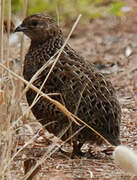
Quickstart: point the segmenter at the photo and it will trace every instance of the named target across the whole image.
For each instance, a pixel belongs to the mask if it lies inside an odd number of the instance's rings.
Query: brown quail
[[[121,109],[118,101],[116,97],[115,91],[110,81],[106,80],[103,75],[96,70],[92,64],[89,65],[80,55],[67,44],[64,49],[48,79],[42,90],[44,93],[60,93],[61,95],[52,96],[52,98],[62,103],[64,102],[66,107],[70,112],[75,113],[81,119],[97,131],[113,145],[120,145],[120,129]],[[35,14],[25,18],[21,25],[16,28],[15,32],[21,31],[31,39],[31,45],[25,57],[23,74],[25,79],[29,81],[32,77],[62,46],[64,42],[64,38],[62,32],[56,22],[50,17],[44,14]],[[41,97],[37,103],[31,108],[34,115],[41,124],[45,126],[48,131],[56,136],[58,136],[69,126],[70,122],[64,114],[59,111],[57,107],[47,100]],[[73,152],[77,154],[81,154],[80,147],[86,142],[100,144],[104,141],[88,128],[86,126],[72,138],[73,146]],[[72,122],[71,127],[69,127],[61,138],[64,142],[69,137],[79,130],[80,126]],[[33,83],[36,87],[40,88],[48,73],[51,67],[48,67],[41,73]],[[29,89],[26,94],[27,100],[30,107],[36,95],[36,93],[31,89]]]

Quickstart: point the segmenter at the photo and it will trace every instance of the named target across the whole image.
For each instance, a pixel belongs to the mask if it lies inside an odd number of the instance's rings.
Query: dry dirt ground
[[[130,11],[125,17],[113,17],[97,19],[90,22],[89,24],[79,25],[76,29],[69,41],[73,48],[77,49],[89,61],[95,63],[97,68],[111,80],[117,91],[118,98],[122,108],[121,143],[127,145],[136,150],[137,150],[137,129],[136,131],[137,123],[137,67],[137,13],[134,11]],[[103,155],[98,159],[89,159],[85,158],[79,159],[70,159],[69,157],[62,155],[59,151],[51,155],[47,155],[43,163],[38,169],[34,179],[45,180],[53,180],[82,179],[80,180],[89,179],[108,179],[115,180],[130,179],[130,177],[126,174],[115,164],[111,155]],[[24,172],[24,162],[35,164],[35,160],[39,160],[44,152],[48,151],[48,146],[52,143],[47,140],[43,130],[42,130],[36,138],[34,138],[34,142],[22,150],[15,158],[11,169],[12,179],[22,179]],[[18,149],[20,149],[29,138],[34,137],[34,135],[41,127],[32,116],[30,121],[28,118],[24,120],[24,129],[21,136],[17,135],[18,141]],[[108,146],[102,146],[99,150],[103,150]],[[65,32],[67,32],[69,28],[65,27]],[[25,169],[28,169],[27,165],[25,165]],[[94,145],[92,149],[96,148]],[[137,179],[135,176],[133,180]]]

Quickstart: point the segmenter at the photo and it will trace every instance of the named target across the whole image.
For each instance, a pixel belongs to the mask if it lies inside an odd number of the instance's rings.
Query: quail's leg
[[[83,144],[84,143],[80,143],[78,144],[77,142],[73,142],[73,151],[71,157],[72,158],[77,157],[75,156],[80,157],[84,157],[92,159],[101,159],[102,157],[102,155],[100,154],[96,154],[92,152],[91,153],[91,148],[89,148],[87,152],[83,152],[82,153],[81,148]]]
[[[64,149],[63,151],[61,147],[59,150],[60,152],[65,155],[70,157],[71,158],[80,157],[84,156],[85,153],[81,152],[81,148],[83,144],[84,143],[80,143],[78,144],[77,142],[73,142],[73,150],[70,154],[70,151],[69,153],[64,151]]]
[[[84,143],[80,143],[78,144],[77,142],[73,142],[73,150],[71,158],[72,156],[72,158],[77,157],[75,156],[82,157],[93,158],[94,157],[91,153],[89,148],[88,152],[83,152],[82,153],[81,148],[83,144]]]
[[[73,143],[73,151],[71,156],[73,159],[75,155],[76,156],[80,157],[84,155],[84,154],[85,153],[81,152],[81,148],[83,144],[84,143],[80,143],[78,144],[75,140]]]

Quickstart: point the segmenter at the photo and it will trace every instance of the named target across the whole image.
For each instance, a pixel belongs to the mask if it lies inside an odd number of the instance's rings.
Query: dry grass
[[[18,79],[14,79],[9,72],[8,72],[3,69],[1,69],[0,74],[0,89],[3,94],[0,96],[4,99],[1,101],[0,108],[0,159],[0,179],[12,179],[11,172],[11,165],[14,155],[15,154],[17,150],[17,146],[18,142],[16,137],[19,126],[19,121],[17,121],[18,117],[22,116],[22,113],[20,107],[20,103],[18,100],[21,95],[22,84]],[[1,12],[0,35],[1,39],[0,40],[1,44],[0,49],[0,60],[2,64],[6,64],[5,65],[9,70],[10,62],[10,54],[9,39],[11,16],[11,2],[12,1],[8,0],[6,5],[5,0],[1,0]],[[4,6],[7,6],[8,10],[7,21],[7,34],[3,35],[4,29],[3,25],[4,15]]]

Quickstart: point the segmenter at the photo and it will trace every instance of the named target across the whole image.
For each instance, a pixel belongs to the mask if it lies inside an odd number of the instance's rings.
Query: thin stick
[[[8,0],[7,3],[7,10],[8,8],[7,15],[7,50],[6,51],[7,55],[6,59],[8,60],[9,56],[9,39],[11,24],[11,0]],[[8,65],[9,68],[9,63],[7,63]]]
[[[10,34],[11,22],[11,0],[7,0],[7,40],[6,44],[7,42],[6,47],[7,47],[6,50],[6,61],[7,59],[6,63],[8,68],[9,68],[9,58],[10,54],[9,39]],[[14,82],[10,73],[8,74],[12,84],[13,90],[13,94],[12,92],[13,99],[15,96],[15,86]]]
[[[6,48],[7,46],[6,53],[6,57],[5,55],[6,60],[6,64],[9,69],[9,51],[10,53],[9,49],[10,51],[9,43],[9,39],[11,24],[11,0],[7,0],[7,35]],[[9,140],[8,143],[6,154],[7,158],[6,156],[5,158],[8,162],[11,156],[12,146],[12,144],[13,143],[12,140],[13,140],[12,135],[12,130],[9,130],[7,134],[7,139]],[[15,92],[15,88],[13,80],[13,78],[10,73],[8,73],[9,77],[11,80],[11,81],[13,88],[12,98],[14,98]],[[8,127],[12,126],[11,125],[11,119],[9,118],[7,118]],[[9,177],[11,177],[11,174],[10,167],[7,171]]]
[[[3,30],[4,26],[3,28],[4,16],[4,11],[5,1],[3,0],[1,0],[1,13],[0,26],[0,60],[3,61]]]
[[[22,63],[24,59],[24,34],[22,34],[21,41],[20,55],[20,59]],[[26,15],[27,10],[28,0],[24,0],[23,11],[22,19],[23,18],[24,19]]]

